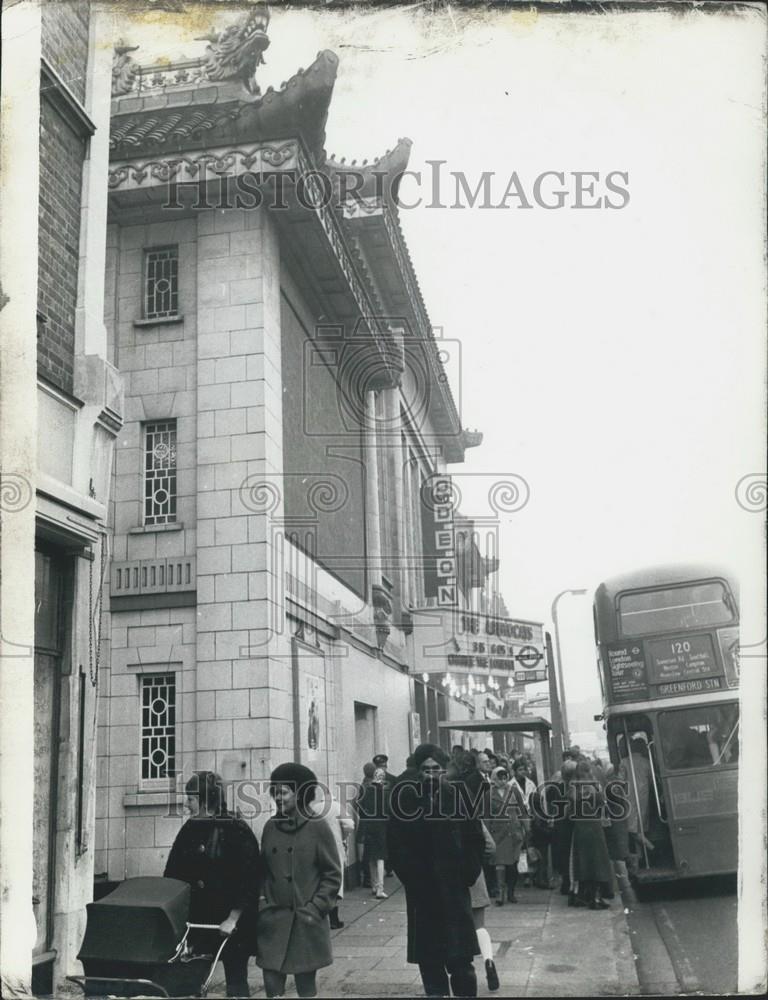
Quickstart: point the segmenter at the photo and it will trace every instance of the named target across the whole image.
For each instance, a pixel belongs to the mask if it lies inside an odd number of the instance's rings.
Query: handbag
[[[518,860],[517,867],[518,873],[523,875],[528,874],[529,869],[528,862],[527,851],[522,851]]]

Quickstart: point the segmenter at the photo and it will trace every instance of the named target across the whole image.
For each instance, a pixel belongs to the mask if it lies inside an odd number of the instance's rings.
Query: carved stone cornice
[[[299,143],[294,140],[280,143],[258,143],[249,147],[222,147],[195,153],[126,160],[114,162],[109,172],[108,185],[111,191],[121,191],[165,185],[172,181],[177,183],[205,181],[224,176],[234,177],[244,173],[265,174],[277,171],[287,172],[296,170],[299,163]]]

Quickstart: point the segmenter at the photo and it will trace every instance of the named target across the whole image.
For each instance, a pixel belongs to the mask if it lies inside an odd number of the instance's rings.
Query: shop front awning
[[[470,732],[528,732],[547,731],[551,729],[551,724],[546,718],[539,716],[515,716],[506,718],[492,719],[459,719],[440,721],[437,726],[442,729]]]

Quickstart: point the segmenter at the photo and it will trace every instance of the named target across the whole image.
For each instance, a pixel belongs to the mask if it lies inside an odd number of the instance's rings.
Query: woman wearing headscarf
[[[359,838],[363,846],[363,863],[369,871],[373,897],[386,900],[387,895],[384,891],[385,858],[387,858],[386,827],[389,805],[389,787],[386,781],[386,771],[381,768],[376,768],[358,803],[359,825]]]
[[[499,907],[504,904],[504,886],[506,890],[508,903],[517,903],[515,893],[518,877],[518,862],[526,839],[527,813],[522,794],[517,786],[510,781],[508,772],[503,768],[495,768],[491,775],[492,786],[486,825],[495,844],[495,858],[498,888],[496,903]]]
[[[222,954],[228,997],[249,997],[247,970],[249,956],[255,952],[255,924],[258,905],[260,876],[258,841],[249,826],[238,816],[228,811],[222,779],[212,771],[195,772],[185,786],[186,805],[191,814],[174,841],[164,871],[164,877],[186,881],[191,887],[189,923],[219,924],[219,940],[210,932],[197,930],[190,933],[190,944],[198,951],[218,950],[221,936],[230,938]]]
[[[333,834],[325,820],[311,810],[317,784],[316,775],[309,769],[297,763],[286,763],[277,767],[270,776],[270,792],[278,812],[266,822],[262,839],[265,905],[259,914],[257,929],[256,962],[262,968],[267,998],[283,995],[287,975],[294,974],[298,997],[316,997],[316,971],[333,962],[328,916],[335,905],[341,883],[341,864]]]
[[[605,909],[610,905],[604,900],[612,895],[612,869],[603,826],[605,800],[600,785],[587,761],[582,761],[577,764],[575,776],[569,787],[569,807],[573,825],[573,832],[570,857],[570,885],[569,906],[588,906],[592,909]]]

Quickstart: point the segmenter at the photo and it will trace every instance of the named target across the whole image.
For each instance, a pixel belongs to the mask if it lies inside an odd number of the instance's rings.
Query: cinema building
[[[434,549],[434,509],[444,503],[443,476],[480,437],[463,431],[445,372],[443,346],[433,331],[398,220],[395,192],[411,146],[405,139],[375,163],[359,166],[326,156],[323,146],[338,62],[327,50],[278,90],[257,94],[252,71],[232,77],[215,39],[201,59],[143,67],[124,45],[117,49],[111,122],[106,302],[109,360],[124,376],[126,421],[118,439],[113,478],[113,536],[109,583],[111,653],[102,675],[98,738],[97,871],[111,880],[159,872],[181,821],[168,813],[169,783],[207,767],[233,782],[265,780],[278,762],[300,758],[326,782],[360,779],[363,762],[384,751],[397,772],[419,738],[442,739],[436,722],[471,712],[471,699],[422,677],[413,611],[462,600],[449,568],[453,553]],[[246,26],[249,37],[266,37],[264,21]]]

